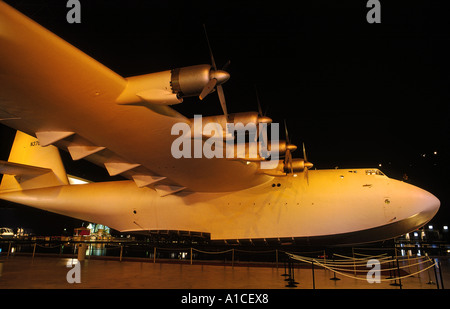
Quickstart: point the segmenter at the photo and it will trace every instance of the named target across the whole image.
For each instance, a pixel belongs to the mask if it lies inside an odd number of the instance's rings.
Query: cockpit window
[[[384,176],[384,174],[378,169],[372,169],[364,171],[366,172],[366,175],[377,175]]]

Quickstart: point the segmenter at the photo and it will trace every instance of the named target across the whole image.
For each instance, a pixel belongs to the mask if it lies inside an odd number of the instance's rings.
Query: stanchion
[[[288,261],[288,268],[289,274],[287,279],[284,280],[289,282],[288,283],[286,286],[287,287],[297,287],[298,281],[297,283],[294,279],[294,273],[292,263],[292,259],[289,258]]]
[[[337,281],[342,279],[336,277],[336,271],[334,270],[333,272],[334,274],[332,278],[329,279],[332,280]],[[333,266],[335,263],[335,258],[333,253],[333,260],[332,258],[333,262]]]
[[[122,243],[120,246],[120,252],[119,261],[122,262],[123,247]]]
[[[315,279],[314,264],[314,259],[312,262],[312,271],[313,285],[313,289],[315,289]]]
[[[434,259],[434,267],[433,267],[435,275],[437,289],[443,289],[442,276],[441,271],[440,273],[440,268],[439,261],[436,259]],[[438,277],[438,272],[439,270],[440,278],[438,278]],[[438,283],[441,282],[441,284]]]
[[[439,260],[437,259],[434,260],[438,262],[437,263],[439,271],[440,278],[441,284],[441,288],[444,289],[444,284],[441,268],[441,264]]]
[[[425,284],[431,285],[433,285],[436,283],[432,281],[430,274],[430,270],[429,268],[427,269],[428,277],[429,281]],[[427,253],[425,253],[425,255],[428,259],[431,263],[432,261],[429,257]]]
[[[283,276],[288,276],[287,271],[286,264],[286,260],[285,258],[283,262],[284,266],[284,274],[280,275]]]
[[[295,285],[296,285],[300,282],[296,282],[295,279],[295,267],[294,260],[292,260],[291,265],[291,272],[292,278],[291,282]]]
[[[154,252],[153,263],[156,263],[156,247],[154,247]]]
[[[394,282],[389,284],[392,286],[399,286],[401,290],[402,284],[401,286],[400,272],[398,263],[398,259],[396,259],[397,261],[397,275],[395,275],[395,271],[393,271],[394,275],[395,276],[388,279],[395,278]],[[399,283],[397,283],[397,278],[399,278]],[[394,263],[394,260],[391,262]],[[394,259],[394,257],[391,258]]]
[[[436,263],[434,263],[434,268],[433,266],[435,276],[437,289],[439,289],[439,282],[436,269]]]

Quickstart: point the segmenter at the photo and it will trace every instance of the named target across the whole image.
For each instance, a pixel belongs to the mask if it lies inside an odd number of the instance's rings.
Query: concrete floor
[[[77,261],[71,258],[49,257],[11,256],[7,259],[1,258],[0,289],[309,289],[313,288],[312,272],[311,268],[305,268],[295,269],[294,276],[298,283],[296,288],[287,288],[284,275],[285,271],[281,264],[279,268],[273,267],[222,266],[216,265],[158,263],[135,261],[102,260],[98,259],[85,260],[80,262],[80,283],[68,283],[67,278],[68,272],[75,269],[66,266]],[[391,286],[389,281],[370,284],[365,280],[359,280],[338,275],[339,281],[329,280],[333,276],[333,272],[319,268],[314,268],[315,289],[400,289],[396,286]],[[402,289],[436,289],[436,284],[427,284],[430,280],[435,281],[434,270],[430,269],[415,276],[402,280]],[[448,288],[450,284],[448,268],[443,266],[444,287]]]

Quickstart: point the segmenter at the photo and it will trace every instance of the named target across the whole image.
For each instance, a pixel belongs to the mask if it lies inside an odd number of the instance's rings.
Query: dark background
[[[300,146],[305,143],[309,160],[318,168],[378,167],[391,178],[404,179],[433,193],[441,200],[441,208],[432,223],[438,225],[449,224],[449,140],[450,21],[445,1],[381,1],[381,24],[369,24],[366,20],[366,0],[264,1],[195,1],[81,0],[81,24],[69,24],[66,20],[66,1],[6,0],[9,4],[124,77],[211,62],[202,24],[206,24],[216,63],[220,67],[231,59],[229,70],[231,77],[224,87],[229,112],[257,111],[256,86],[263,109],[276,122],[287,121],[292,142]],[[64,227],[80,226],[80,221],[1,201],[0,208],[0,226],[32,228],[36,234],[61,234]],[[188,116],[222,114],[216,94],[211,94],[203,101],[191,97],[173,108]],[[73,162],[63,153],[68,173],[98,181],[109,180],[106,171],[85,162]],[[1,142],[0,159],[7,160],[15,131],[0,126]],[[303,157],[298,149],[294,156]]]

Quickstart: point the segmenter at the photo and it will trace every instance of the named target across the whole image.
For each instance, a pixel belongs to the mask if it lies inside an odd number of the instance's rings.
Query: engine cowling
[[[225,82],[229,79],[230,75],[226,72],[221,70],[212,70],[211,65],[205,65],[197,65],[180,68],[178,68],[171,70],[171,79],[170,83],[173,93],[176,93],[178,97],[185,97],[196,96],[200,95],[202,91],[209,82],[210,80],[215,79],[217,80],[217,84],[219,85]]]
[[[297,172],[302,172],[306,169],[309,169],[313,167],[313,164],[310,162],[306,162],[304,159],[300,158],[294,158],[296,159],[292,159],[290,162],[286,163],[283,162],[284,166],[284,170],[287,174],[288,173],[291,171],[291,166],[290,166],[292,163],[292,170],[294,173]]]
[[[276,153],[276,152],[280,155],[281,155],[285,154],[287,150],[291,151],[292,152],[296,150],[297,148],[298,147],[292,144],[288,144],[286,141],[282,140],[279,140],[277,144],[268,143],[268,149],[269,153]]]

